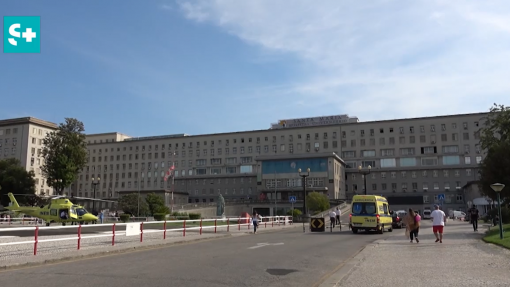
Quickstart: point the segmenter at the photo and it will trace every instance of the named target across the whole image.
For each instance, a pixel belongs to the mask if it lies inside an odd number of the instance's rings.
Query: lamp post
[[[96,188],[96,187],[99,183],[100,181],[100,177],[94,178],[93,176],[92,180],[93,190],[93,212],[97,211],[95,209]],[[97,179],[97,182],[94,180]]]
[[[499,221],[500,239],[503,239],[502,221],[501,208],[501,201],[500,194],[505,185],[500,183],[495,183],[490,185],[492,189],[496,192],[497,195],[498,207]]]
[[[305,222],[307,217],[308,219],[308,216],[306,208],[306,179],[310,174],[310,168],[307,168],[307,172],[302,174],[301,169],[298,169],[299,176],[302,177],[303,192],[304,196],[303,201],[303,232],[305,232]]]
[[[366,177],[369,173],[370,175],[371,169],[371,168],[370,164],[366,170],[363,170],[361,164],[358,168],[359,174],[360,172],[363,176],[364,182],[364,194],[367,195],[367,192]]]

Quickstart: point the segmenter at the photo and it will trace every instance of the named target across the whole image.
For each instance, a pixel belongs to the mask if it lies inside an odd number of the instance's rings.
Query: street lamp
[[[361,164],[358,168],[359,174],[360,172],[363,176],[364,180],[364,194],[367,195],[367,192],[366,177],[369,173],[370,175],[371,170],[371,166],[369,165],[367,169],[368,170],[363,170]]]
[[[306,184],[306,179],[310,174],[310,168],[307,168],[307,172],[302,174],[301,169],[298,169],[299,176],[302,177],[303,195],[304,193],[303,204],[303,232],[305,232],[305,222],[306,218],[308,218],[307,214],[306,205],[306,188],[307,182]]]
[[[495,183],[490,185],[492,189],[496,192],[497,196],[498,206],[499,222],[500,238],[501,239],[503,239],[502,220],[501,209],[501,203],[500,194],[505,185],[500,183]]]
[[[97,177],[97,182],[96,182],[94,177],[90,180],[92,180],[93,190],[93,211],[96,211],[95,208],[96,189],[96,187],[99,183],[100,181],[100,177]]]
[[[58,192],[59,190],[57,186],[60,186],[62,182],[62,179],[55,179],[53,180],[54,184],[54,186],[53,184],[55,191],[58,193],[55,195],[61,195]]]

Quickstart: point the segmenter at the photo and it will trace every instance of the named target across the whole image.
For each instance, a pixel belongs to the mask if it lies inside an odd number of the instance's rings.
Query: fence
[[[226,232],[230,232],[231,228],[237,229],[239,232],[243,228],[250,229],[253,224],[251,218],[241,217],[235,218],[207,219],[187,220],[155,221],[128,223],[112,223],[89,225],[81,225],[38,227],[40,226],[30,227],[26,227],[4,228],[0,229],[0,236],[2,232],[17,231],[34,231],[33,240],[13,242],[0,243],[1,246],[29,244],[33,244],[33,254],[37,255],[38,243],[60,241],[77,240],[77,250],[81,250],[81,240],[90,238],[111,237],[111,245],[115,247],[117,232],[120,231],[118,227],[126,226],[124,236],[132,236],[133,234],[128,235],[128,228],[134,224],[139,224],[140,230],[135,230],[136,234],[140,236],[140,242],[143,242],[144,236],[144,227],[152,225],[163,224],[163,229],[150,229],[145,231],[145,233],[151,233],[162,232],[162,239],[166,239],[168,232],[182,232],[182,236],[186,237],[186,231],[197,230],[201,236],[204,229],[213,229],[215,234],[219,228],[226,228]],[[75,236],[63,238],[39,239],[39,231],[44,230],[51,230],[54,229],[77,229]],[[292,216],[272,216],[270,217],[262,217],[261,221],[258,228],[265,228],[283,225],[292,224]],[[82,236],[82,229],[87,228],[97,227],[100,226],[111,226],[111,233],[107,234],[93,235]],[[199,226],[186,226],[191,222],[193,225],[199,223]]]

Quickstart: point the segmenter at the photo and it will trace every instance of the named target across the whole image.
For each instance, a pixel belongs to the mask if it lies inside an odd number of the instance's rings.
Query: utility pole
[[[138,208],[137,209],[137,217],[140,217],[140,191],[141,181],[139,180],[140,176],[137,172],[138,189],[138,193],[137,204]],[[142,168],[140,171],[141,174],[142,170]]]
[[[275,171],[275,188],[274,192],[275,196],[275,216],[277,216],[277,186],[276,169]]]

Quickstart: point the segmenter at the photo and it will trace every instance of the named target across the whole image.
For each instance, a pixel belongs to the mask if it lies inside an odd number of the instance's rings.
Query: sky
[[[63,122],[66,117],[76,118],[85,124],[86,133],[119,132],[137,137],[185,133],[190,135],[264,129],[281,119],[347,114],[363,121],[418,117],[487,111],[494,103],[510,105],[510,3],[506,1],[419,0],[415,1],[265,0],[83,1],[0,1],[0,16],[41,16],[41,54],[0,54],[0,119],[30,116],[57,123]]]

